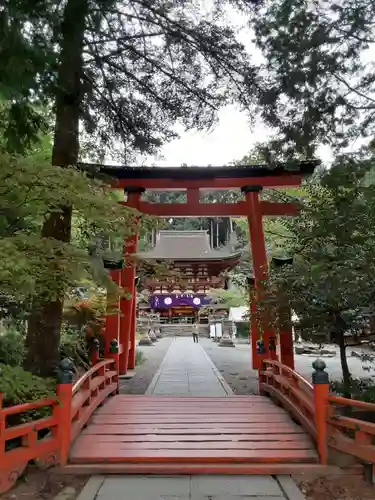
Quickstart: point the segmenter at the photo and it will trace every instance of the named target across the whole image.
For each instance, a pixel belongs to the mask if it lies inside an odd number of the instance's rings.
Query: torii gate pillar
[[[248,211],[248,221],[253,269],[255,293],[258,301],[261,298],[264,284],[267,278],[268,270],[268,264],[265,243],[262,220],[262,212],[259,195],[262,190],[262,186],[245,186],[240,189],[245,195]],[[270,359],[277,359],[275,334],[267,314],[263,311],[260,315],[260,328],[266,350],[266,357]],[[250,304],[252,317],[256,311],[256,304],[253,297]],[[255,327],[252,321],[251,326],[253,336]]]
[[[120,322],[120,343],[122,347],[119,359],[119,371],[120,375],[125,375],[128,369],[134,369],[135,365],[135,343],[136,327],[135,323],[136,319],[136,292],[135,281],[136,267],[134,262],[129,261],[131,256],[137,252],[138,244],[138,231],[139,219],[135,216],[134,225],[134,233],[124,241],[124,266],[121,277],[121,285],[125,292],[126,296],[121,299],[120,304],[121,317]],[[137,209],[139,206],[141,195],[145,190],[138,187],[133,188],[129,187],[124,190],[127,195],[127,206]]]

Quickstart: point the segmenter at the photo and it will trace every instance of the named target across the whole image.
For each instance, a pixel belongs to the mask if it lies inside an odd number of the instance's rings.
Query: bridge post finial
[[[321,464],[326,466],[328,459],[328,450],[327,441],[328,437],[327,430],[327,409],[329,402],[328,398],[329,396],[329,378],[328,374],[325,370],[326,364],[323,360],[318,359],[312,363],[314,370],[312,378],[314,389],[314,416],[317,440],[316,441]]]
[[[329,376],[327,372],[325,371],[326,367],[326,363],[321,359],[316,359],[312,364],[314,371],[312,375],[312,380],[314,385],[319,384],[328,384],[329,382]]]
[[[56,376],[57,374],[57,384],[71,384],[73,379],[74,364],[70,358],[65,358],[60,361],[60,362],[58,366]]]

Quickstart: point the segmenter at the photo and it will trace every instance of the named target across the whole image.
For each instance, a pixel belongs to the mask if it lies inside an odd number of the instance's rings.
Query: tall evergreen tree
[[[350,145],[360,137],[374,137],[375,93],[375,72],[370,51],[374,51],[375,35],[375,4],[370,0],[358,0],[354,2],[318,0],[311,2],[303,0],[265,0],[252,22],[257,42],[263,53],[262,76],[257,81],[253,91],[257,94],[260,113],[265,121],[281,133],[285,149],[291,157],[297,152],[311,156],[318,142],[340,148]]]
[[[375,202],[375,186],[372,179],[374,168],[374,157],[372,152],[366,151],[357,158],[339,157],[331,168],[305,187],[308,196],[301,198],[301,212],[298,217],[286,219],[283,224],[288,233],[294,237],[289,240],[290,255],[294,255],[294,263],[281,269],[274,269],[270,277],[269,289],[271,293],[265,301],[265,307],[269,308],[279,300],[278,290],[300,319],[300,328],[303,336],[310,340],[331,341],[339,345],[346,396],[350,396],[350,373],[346,357],[346,348],[348,343],[359,342],[359,334],[364,332],[375,313],[374,303],[375,265]]]
[[[107,150],[120,140],[128,154],[136,152],[153,152],[165,142],[175,136],[174,125],[178,120],[188,127],[207,127],[213,123],[218,107],[237,98],[246,106],[253,72],[244,49],[225,22],[225,2],[213,2],[212,12],[203,16],[191,0],[170,0],[68,0],[61,2],[54,0],[5,0],[1,20],[6,49],[1,58],[2,93],[14,103],[14,110],[21,118],[9,132],[29,134],[32,127],[22,131],[22,114],[35,110],[35,105],[41,102],[52,106],[55,120],[52,162],[58,169],[77,164],[80,153],[80,124],[93,144],[99,144]],[[57,363],[61,321],[63,288],[60,297],[52,301],[41,295],[35,302],[28,329],[26,367],[35,373],[51,375]],[[72,207],[63,205],[45,218],[42,237],[70,242]],[[252,3],[242,0],[228,2],[245,9]]]

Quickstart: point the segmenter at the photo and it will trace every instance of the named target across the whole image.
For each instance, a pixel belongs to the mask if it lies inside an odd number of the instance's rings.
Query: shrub
[[[19,366],[22,364],[24,356],[24,338],[19,332],[15,330],[10,329],[0,334],[0,363],[12,366]]]
[[[14,367],[2,364],[0,366],[1,373],[0,378],[0,392],[3,396],[3,406],[7,407],[51,397],[55,395],[55,381],[52,379],[43,379],[34,375],[18,366]],[[49,416],[51,413],[51,407],[43,407],[39,409],[9,416],[6,420],[6,426],[10,427]],[[22,438],[16,438],[6,442],[5,451],[17,448],[22,446]],[[39,440],[49,433],[48,429],[43,429],[37,433]]]
[[[80,331],[72,327],[65,325],[64,324],[61,332],[60,347],[60,355],[61,359],[66,358],[66,357],[71,359],[76,367],[80,367],[85,370],[89,370],[89,360],[85,337],[85,335]]]
[[[6,407],[34,401],[44,398],[48,398],[55,395],[55,380],[51,379],[44,379],[36,376],[18,366],[13,367],[2,363],[0,366],[1,373],[0,380],[0,392],[3,396],[3,405]],[[20,423],[39,418],[48,414],[49,410],[45,408],[39,409],[22,414],[15,415],[7,419],[7,424],[16,425]]]
[[[351,384],[351,398],[354,399],[367,402],[375,403],[375,381],[367,379],[352,379]],[[331,381],[331,390],[338,395],[343,396],[344,392],[344,384],[342,380],[340,381]]]

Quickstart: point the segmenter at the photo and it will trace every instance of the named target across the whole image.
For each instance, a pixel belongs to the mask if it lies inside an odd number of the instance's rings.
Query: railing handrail
[[[5,418],[8,416],[24,413],[44,407],[53,406],[59,402],[57,396],[53,396],[51,397],[33,401],[28,403],[24,403],[7,407],[0,409],[0,412],[2,412]]]
[[[108,396],[118,392],[118,345],[116,341],[111,347],[110,358],[99,362],[80,377],[76,383],[72,385],[73,365],[70,359],[61,360],[57,373],[56,395],[31,402],[2,408],[2,396],[0,392],[0,467],[3,471],[0,480],[0,494],[9,490],[15,483],[26,467],[29,461],[37,459],[39,463],[50,466],[59,464],[63,466],[67,463],[72,442],[95,410]],[[48,417],[35,419],[28,422],[6,427],[6,420],[8,416],[20,414],[39,409],[45,407],[49,407],[52,414]],[[6,443],[16,439],[18,444],[22,442],[22,446],[6,451]],[[38,434],[42,430],[42,435]]]
[[[275,366],[279,368],[283,371],[290,373],[293,377],[297,379],[310,389],[313,391],[313,385],[305,378],[293,369],[290,367],[276,360],[264,359],[266,360],[263,360],[264,365]]]
[[[327,462],[327,417],[326,413],[328,390],[328,376],[324,371],[326,364],[322,363],[313,364],[315,371],[313,375],[313,385],[293,369],[276,360],[261,358],[259,368],[259,387],[260,393],[266,392],[277,399],[285,408],[287,412],[292,414],[299,422],[315,441],[319,455],[321,464],[325,465]]]
[[[313,384],[309,383],[306,379],[291,368],[275,360],[263,359],[259,368],[260,390],[264,390],[279,400],[288,412],[295,414],[295,416],[316,441],[321,463],[326,465],[328,457],[328,446],[371,464],[372,469],[375,473],[375,445],[373,441],[375,434],[375,424],[352,417],[334,413],[334,406],[349,407],[367,411],[375,412],[375,404],[329,394],[329,384],[328,375],[325,371],[325,364],[322,360],[314,363]],[[302,395],[312,396],[312,407],[307,408],[306,403],[293,385],[293,380],[298,380],[302,384],[297,384],[297,388],[308,388],[308,394],[305,389]],[[353,436],[346,434],[349,429]],[[283,389],[289,385],[288,390]]]
[[[361,409],[370,411],[375,412],[375,404],[373,403],[342,397],[341,396],[329,395],[327,400],[331,403],[342,406],[348,406]]]
[[[111,358],[112,359],[105,359],[99,362],[94,366],[93,366],[78,379],[75,383],[72,388],[72,394],[73,396],[78,393],[78,392],[87,381],[88,380],[97,372],[101,369],[107,366],[109,366],[115,363],[115,360]]]

